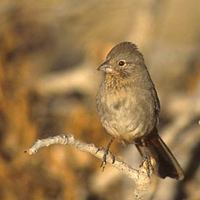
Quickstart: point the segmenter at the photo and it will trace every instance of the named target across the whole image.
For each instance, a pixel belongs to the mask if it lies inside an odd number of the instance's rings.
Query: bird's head
[[[130,42],[122,42],[113,47],[106,57],[106,59],[98,68],[98,70],[104,71],[104,73],[109,74],[122,76],[126,77],[131,75],[138,71],[144,64],[144,60],[142,55],[138,50],[135,44],[134,44]]]

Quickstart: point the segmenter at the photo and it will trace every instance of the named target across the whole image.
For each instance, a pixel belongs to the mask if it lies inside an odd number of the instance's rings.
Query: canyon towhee
[[[162,178],[169,177],[181,180],[183,177],[183,171],[173,155],[158,134],[157,127],[159,120],[160,105],[156,90],[145,65],[143,57],[135,45],[129,42],[122,42],[114,47],[108,54],[104,63],[99,66],[98,69],[104,72],[104,77],[99,89],[97,96],[97,109],[101,119],[102,124],[110,135],[127,144],[134,143],[142,156],[144,160],[148,160],[155,174]]]

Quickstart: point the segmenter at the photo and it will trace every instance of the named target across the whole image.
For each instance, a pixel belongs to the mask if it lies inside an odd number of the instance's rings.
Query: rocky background
[[[185,179],[180,182],[169,179],[162,180],[154,178],[150,187],[151,195],[150,199],[161,200],[180,200],[184,199],[200,200],[200,127],[198,123],[200,116],[200,1],[196,0],[185,1],[177,0],[162,1],[158,0],[123,0],[84,0],[39,0],[0,0],[0,7],[0,200],[108,200],[112,199],[119,200],[133,199],[132,193],[134,185],[129,179],[108,165],[103,173],[99,167],[101,162],[90,155],[67,146],[54,146],[43,149],[32,157],[22,153],[32,145],[36,139],[63,133],[71,133],[83,141],[93,143],[98,146],[106,146],[109,137],[101,126],[95,107],[95,96],[102,75],[95,68],[102,62],[107,52],[117,43],[123,41],[133,41],[144,54],[145,60],[155,84],[161,100],[161,106],[160,133],[172,150],[185,171]],[[134,146],[124,147],[116,142],[111,148],[113,153],[137,168],[141,161],[139,155]]]

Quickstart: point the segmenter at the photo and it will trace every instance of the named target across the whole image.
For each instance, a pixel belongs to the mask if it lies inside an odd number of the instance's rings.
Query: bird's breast
[[[148,123],[151,122],[154,114],[152,109],[151,103],[151,99],[147,98],[143,98],[142,91],[136,91],[134,92],[133,88],[126,88],[119,90],[108,91],[103,88],[103,91],[100,91],[97,100],[97,106],[98,110],[101,120],[102,124],[106,129],[112,136],[121,138],[122,140],[130,142],[136,137],[140,137],[147,133],[153,124]]]
[[[133,125],[133,121],[134,115],[133,117],[131,112],[132,112],[130,108],[133,108],[136,102],[133,97],[131,97],[127,91],[121,90],[120,92],[116,91],[111,92],[107,92],[102,95],[99,100],[99,103],[97,103],[98,109],[100,115],[101,121],[103,125],[109,133],[115,137],[119,137],[122,134],[128,131],[129,129],[130,124]]]

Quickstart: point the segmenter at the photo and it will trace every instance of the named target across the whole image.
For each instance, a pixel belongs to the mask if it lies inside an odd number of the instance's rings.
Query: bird
[[[156,90],[145,63],[143,55],[138,49],[136,45],[131,42],[121,42],[112,48],[107,55],[105,61],[96,69],[103,72],[103,78],[98,90],[96,97],[97,112],[99,114],[102,125],[111,136],[121,142],[127,144],[135,144],[140,154],[144,160],[147,160],[154,174],[161,178],[169,177],[174,179],[181,180],[184,178],[184,173],[180,165],[168,147],[161,138],[158,133],[158,129],[160,108],[160,102]],[[108,150],[113,140],[113,138],[108,145]]]

